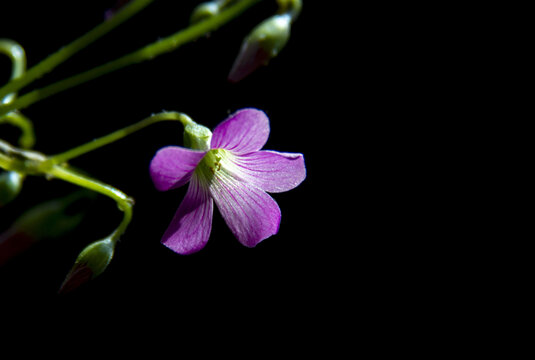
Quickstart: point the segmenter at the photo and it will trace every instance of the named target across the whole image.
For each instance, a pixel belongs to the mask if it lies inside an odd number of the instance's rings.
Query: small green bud
[[[60,289],[59,293],[66,293],[71,291],[90,280],[93,279],[102,273],[107,267],[113,258],[116,242],[109,238],[108,238],[95,242],[86,247],[79,255],[76,260],[74,265],[69,272]]]
[[[270,60],[279,54],[288,41],[290,36],[291,21],[292,19],[290,14],[284,14],[280,15],[275,15],[265,20],[256,27],[253,30],[246,38],[243,43],[239,54],[235,61],[228,77],[230,81],[236,82],[244,78],[262,65],[267,65]]]
[[[207,127],[203,126],[192,121],[185,126],[184,135],[184,145],[189,148],[196,150],[203,150],[205,151],[210,149],[212,133]]]
[[[108,238],[95,242],[86,247],[79,255],[75,262],[75,266],[85,266],[91,270],[93,278],[101,274],[109,264],[113,257],[116,242],[109,238]]]
[[[221,8],[221,1],[212,1],[210,2],[205,2],[198,5],[193,11],[190,18],[190,23],[195,24],[202,21],[212,17],[216,15],[220,12]]]
[[[261,48],[271,55],[271,57],[275,57],[286,44],[290,36],[291,18],[287,13],[282,15],[275,15],[265,20],[256,27],[251,33],[246,40],[248,42],[258,42]]]
[[[7,171],[0,174],[0,208],[6,205],[16,198],[21,191],[23,182],[24,176],[17,172],[13,171]]]

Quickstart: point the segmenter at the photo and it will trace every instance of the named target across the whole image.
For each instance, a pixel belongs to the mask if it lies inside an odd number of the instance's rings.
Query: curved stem
[[[87,33],[48,57],[30,69],[21,77],[13,80],[0,89],[0,98],[17,91],[54,69],[57,66],[113,29],[143,9],[155,0],[134,0],[129,4],[108,20],[103,22]]]
[[[132,198],[128,196],[124,193],[117,189],[98,180],[90,178],[66,166],[57,165],[52,167],[47,173],[48,174],[65,181],[97,192],[109,197],[116,202],[120,210],[124,212],[123,219],[118,228],[112,233],[112,240],[117,241],[124,231],[132,219],[133,207],[134,202]]]
[[[49,157],[44,166],[46,167],[67,162],[69,160],[114,142],[155,123],[163,121],[180,121],[184,126],[193,121],[186,115],[179,112],[163,112],[151,116],[142,120],[139,122],[87,143],[62,153]]]
[[[11,80],[19,79],[24,73],[26,69],[26,58],[24,50],[21,45],[14,41],[7,39],[0,39],[0,53],[3,53],[10,57],[12,64],[12,69]],[[7,104],[13,101],[16,96],[14,92],[8,91],[7,92],[0,94],[0,104]]]
[[[19,128],[21,130],[21,134],[18,142],[21,147],[25,149],[31,149],[35,143],[35,135],[32,121],[18,111],[13,111],[0,118],[0,124],[5,123],[12,125]]]
[[[5,105],[0,105],[0,116],[15,109],[23,109],[38,101],[42,100],[50,96],[78,85],[106,74],[133,64],[152,59],[162,54],[170,52],[185,44],[194,40],[216,29],[232,20],[253,5],[262,0],[242,0],[231,6],[230,6],[220,13],[206,20],[191,26],[174,34],[160,40],[122,57],[87,71],[68,78],[43,88],[35,90],[21,97],[12,103]]]

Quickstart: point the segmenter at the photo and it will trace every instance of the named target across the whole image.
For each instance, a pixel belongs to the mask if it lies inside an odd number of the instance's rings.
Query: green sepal
[[[275,15],[265,20],[255,27],[246,39],[246,43],[252,44],[256,43],[271,57],[276,57],[288,41],[290,36],[291,20],[291,16],[288,14],[283,14],[281,15]]]
[[[91,272],[92,278],[94,278],[102,273],[107,267],[113,258],[116,242],[109,238],[108,238],[95,242],[86,247],[79,255],[75,262],[73,269],[81,267],[88,268]]]
[[[203,126],[192,121],[185,125],[184,132],[184,143],[185,147],[190,148],[196,150],[201,150],[206,151],[210,149],[212,133],[207,127]]]

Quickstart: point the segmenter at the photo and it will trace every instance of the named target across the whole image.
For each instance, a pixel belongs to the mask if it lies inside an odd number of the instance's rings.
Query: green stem
[[[12,160],[7,155],[0,153],[0,168],[6,170],[11,167]]]
[[[12,69],[11,80],[19,79],[24,73],[26,69],[26,58],[24,50],[17,42],[7,39],[0,39],[0,53],[3,53],[10,57],[12,64]],[[9,91],[4,94],[0,96],[0,104],[6,104],[12,102],[16,97],[15,93],[11,93]]]
[[[134,0],[120,11],[108,20],[102,23],[87,33],[48,57],[30,69],[29,71],[19,78],[11,81],[7,85],[0,89],[0,99],[8,94],[15,92],[54,69],[57,66],[113,29],[140,11],[155,0]]]
[[[35,143],[35,135],[34,131],[33,124],[30,119],[23,115],[17,111],[13,111],[0,118],[0,123],[6,123],[17,127],[21,130],[21,134],[18,142],[21,148],[28,149],[32,148]]]
[[[124,193],[117,189],[98,180],[90,178],[68,167],[58,165],[51,168],[47,173],[57,178],[85,188],[89,189],[107,196],[116,201],[119,208],[123,213],[123,219],[118,227],[112,235],[112,240],[116,242],[124,232],[132,218],[134,200]]]
[[[144,119],[139,122],[87,143],[60,154],[49,157],[44,167],[46,167],[64,163],[69,160],[116,141],[155,123],[163,121],[180,121],[185,126],[193,121],[185,114],[177,112],[164,112],[156,114]]]
[[[162,54],[170,52],[185,44],[194,40],[224,25],[261,0],[243,0],[229,7],[217,15],[204,21],[193,25],[185,29],[115,60],[87,71],[63,80],[43,88],[35,90],[21,97],[12,103],[5,105],[0,105],[0,116],[15,109],[23,109],[38,101],[42,100],[50,96],[78,85],[106,74],[133,64],[152,59]]]

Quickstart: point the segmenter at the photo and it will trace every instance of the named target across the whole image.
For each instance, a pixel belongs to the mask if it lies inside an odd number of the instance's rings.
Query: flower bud
[[[220,12],[221,8],[221,1],[211,1],[209,2],[205,2],[198,5],[193,11],[191,15],[190,22],[191,24],[195,24],[202,21],[212,17],[216,15]]]
[[[86,247],[79,255],[76,260],[74,265],[69,272],[59,291],[61,293],[67,293],[77,288],[81,285],[101,274],[106,269],[113,257],[115,248],[116,241],[112,241],[111,237],[95,242]]]
[[[0,208],[6,205],[17,197],[21,190],[23,182],[24,176],[14,171],[7,171],[0,174]]]
[[[291,21],[292,19],[290,14],[283,14],[281,15],[275,15],[265,20],[254,29],[243,42],[240,52],[233,65],[228,78],[232,82],[238,82],[258,68],[263,65],[267,65],[270,59],[275,58],[286,44],[290,36]]]
[[[184,131],[184,145],[189,148],[196,150],[209,150],[210,148],[212,133],[207,127],[203,126],[192,121],[186,125]]]

